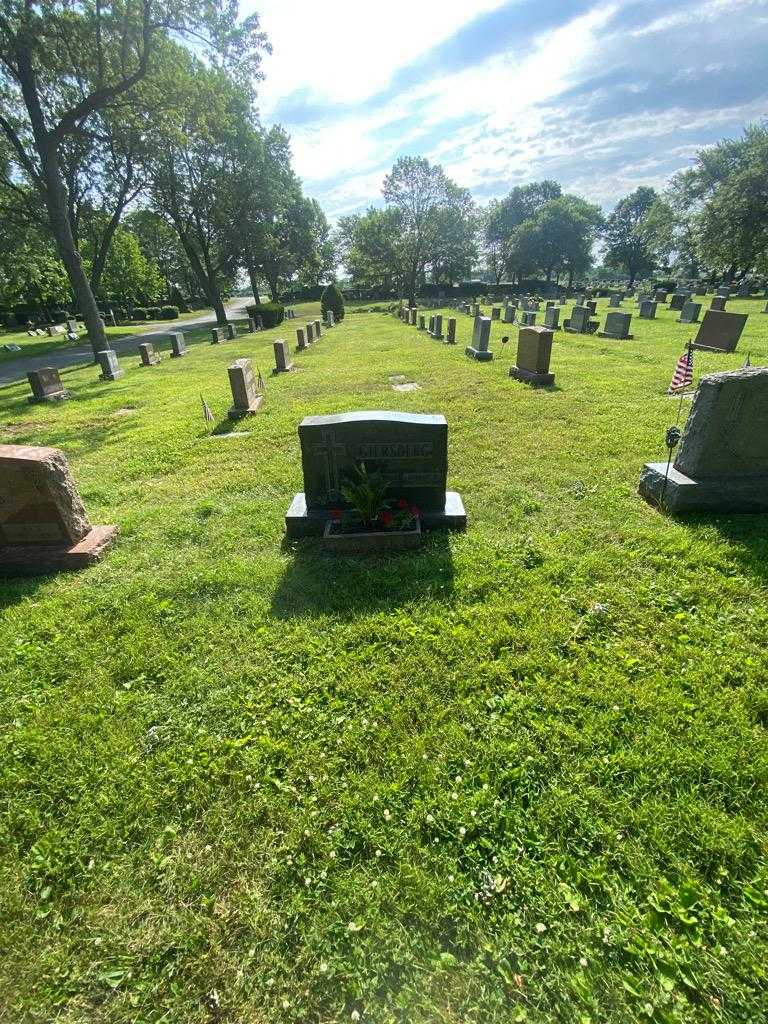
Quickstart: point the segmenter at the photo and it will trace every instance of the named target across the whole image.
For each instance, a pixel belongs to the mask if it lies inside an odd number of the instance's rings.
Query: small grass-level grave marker
[[[0,574],[30,574],[82,568],[96,561],[113,542],[118,531],[116,526],[92,526],[88,519],[63,452],[55,448],[12,445],[0,445]]]
[[[31,403],[38,403],[62,401],[71,398],[70,393],[63,387],[58,369],[48,367],[30,371],[26,374],[33,394],[27,399]]]

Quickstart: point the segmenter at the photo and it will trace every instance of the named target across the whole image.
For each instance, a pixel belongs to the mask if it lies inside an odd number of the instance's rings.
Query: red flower
[[[404,498],[400,498],[397,503],[397,507],[402,510],[406,509],[408,506],[408,501]]]
[[[342,518],[342,510],[335,508],[330,511],[330,516],[332,521],[336,522],[340,522]]]
[[[383,511],[380,516],[382,522],[386,527],[392,524],[394,517],[391,511]]]
[[[417,505],[413,505],[410,509],[411,515],[415,518],[420,518],[420,510]]]

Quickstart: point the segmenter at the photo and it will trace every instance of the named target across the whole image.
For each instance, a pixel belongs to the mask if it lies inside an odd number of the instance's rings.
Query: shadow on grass
[[[747,573],[768,583],[768,514],[735,514],[716,516],[700,514],[683,516],[677,518],[695,532],[708,528],[714,528],[729,545],[734,558]]]
[[[310,539],[293,542],[284,541],[283,548],[294,553],[294,558],[279,584],[272,601],[271,613],[282,620],[319,615],[332,615],[344,618],[352,618],[380,610],[389,610],[425,600],[450,602],[454,592],[454,571],[449,532],[433,531],[426,535],[423,546],[416,551],[382,556],[359,556],[341,557],[324,553],[319,540]]]

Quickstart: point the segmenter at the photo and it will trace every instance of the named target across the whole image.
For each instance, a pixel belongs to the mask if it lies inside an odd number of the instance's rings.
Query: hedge
[[[345,314],[344,300],[341,292],[334,282],[326,287],[321,296],[321,311],[324,319],[328,310],[333,312],[335,322],[341,322]]]
[[[255,318],[261,316],[264,328],[279,326],[284,321],[284,306],[280,303],[271,302],[267,303],[258,303],[247,306],[246,309],[248,316]]]
[[[164,320],[170,320],[178,318],[179,314],[179,308],[174,305],[166,305],[161,307],[160,318]]]

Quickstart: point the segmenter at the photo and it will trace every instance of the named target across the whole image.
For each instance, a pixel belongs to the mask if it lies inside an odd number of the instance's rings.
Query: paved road
[[[60,370],[84,364],[93,364],[93,350],[87,341],[82,344],[39,356],[20,357],[0,364],[0,386],[24,381],[29,370],[52,367]],[[148,326],[135,334],[119,339],[110,339],[110,345],[118,354],[127,351],[135,355],[137,343],[142,340],[150,340],[154,337],[166,334],[172,330],[186,330],[215,323],[215,316],[211,313],[200,318],[178,321],[165,321]],[[238,297],[226,305],[227,316],[232,319],[245,316],[245,306],[253,302],[253,299]]]

